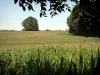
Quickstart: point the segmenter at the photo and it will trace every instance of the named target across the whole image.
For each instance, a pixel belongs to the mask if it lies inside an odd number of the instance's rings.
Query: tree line
[[[100,11],[100,7],[96,6],[100,4],[97,3],[97,0],[93,0],[95,1],[86,2],[89,4],[85,4],[84,7],[83,6],[81,10],[80,7],[79,3],[74,7],[72,11],[70,16],[68,17],[67,22],[67,23],[69,27],[69,32],[74,34],[79,35],[85,36],[88,37],[86,36],[99,37],[100,39],[100,13],[99,15]]]
[[[21,8],[25,11],[27,7],[30,10],[36,11],[34,10],[34,6],[32,4],[33,2],[40,5],[40,17],[45,16],[43,17],[47,17],[46,12],[46,11],[50,11],[50,16],[52,17],[62,12],[65,12],[66,10],[70,11],[70,6],[69,8],[68,1],[71,1],[76,3],[76,5],[74,9],[73,9],[69,18],[68,17],[68,22],[67,22],[69,26],[70,30],[68,30],[72,33],[82,35],[88,37],[86,36],[91,36],[100,37],[100,16],[99,12],[100,14],[100,9],[99,0],[14,0],[15,4],[17,4],[18,3],[20,7],[23,7]],[[49,3],[49,8],[47,8],[47,4]]]

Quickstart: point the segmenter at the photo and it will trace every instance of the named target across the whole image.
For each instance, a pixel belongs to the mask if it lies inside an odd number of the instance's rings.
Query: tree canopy
[[[53,16],[57,15],[58,13],[65,12],[67,10],[70,11],[70,8],[69,5],[67,3],[68,0],[14,0],[15,4],[19,3],[19,6],[22,7],[23,10],[25,11],[27,7],[29,10],[36,11],[34,10],[34,6],[32,4],[33,2],[37,4],[40,4],[40,8],[42,9],[40,10],[40,17],[44,16],[44,17],[47,17],[47,15],[46,15],[46,11],[50,11],[50,14],[52,18]],[[50,8],[45,7],[47,6],[47,2],[48,2]],[[77,0],[71,0],[71,1],[77,2]],[[70,1],[70,0],[69,0]]]
[[[22,30],[27,31],[38,31],[39,30],[38,26],[38,22],[37,22],[36,18],[29,16],[31,17],[29,17],[24,20],[23,19],[22,26],[25,28]]]
[[[69,27],[69,33],[72,33],[78,35],[87,35],[85,34],[89,32],[88,31],[87,27],[89,24],[88,20],[89,16],[85,13],[81,11],[83,10],[79,9],[79,5],[76,5],[73,9],[70,16],[68,17],[67,22],[67,23]],[[88,35],[90,35],[89,33]]]
[[[69,32],[72,33],[79,35],[91,36],[100,37],[100,14],[99,16],[100,11],[99,6],[97,9],[96,2],[97,1],[91,2],[91,4],[86,6],[87,7],[86,9],[84,5],[84,7],[81,8],[83,9],[80,9],[79,4],[76,5],[72,11],[70,16],[68,17],[67,22],[67,23],[69,27]],[[91,8],[94,7],[93,9]]]
[[[70,6],[69,8],[68,1],[71,1],[77,3],[75,4],[79,3],[79,7],[88,11],[92,9],[91,5],[92,6],[93,3],[94,7],[98,7],[98,8],[94,9],[96,8],[93,8],[93,10],[98,10],[98,9],[99,7],[99,0],[14,0],[15,4],[18,3],[19,3],[19,6],[22,7],[23,10],[25,11],[27,7],[29,10],[33,10],[34,12],[34,6],[32,4],[33,2],[37,4],[40,4],[41,11],[40,12],[40,17],[44,16],[45,18],[46,16],[46,12],[44,11],[50,11],[50,15],[53,16],[57,15],[58,13],[59,11],[59,13],[64,12],[65,12],[65,10],[71,11],[70,10]],[[46,7],[47,5],[47,1],[49,4],[50,8],[47,9]]]

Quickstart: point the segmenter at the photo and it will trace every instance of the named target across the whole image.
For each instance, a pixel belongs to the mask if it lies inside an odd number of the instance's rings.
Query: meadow
[[[86,38],[86,37],[72,35],[70,34],[66,31],[28,31],[30,32],[24,31],[3,31],[5,32],[0,32],[0,75],[98,75],[100,74],[99,69],[100,71],[100,51],[99,53],[100,47],[100,39],[95,37],[90,37]]]

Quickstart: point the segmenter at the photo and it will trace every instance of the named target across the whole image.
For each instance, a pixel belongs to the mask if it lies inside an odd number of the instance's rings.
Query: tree
[[[33,2],[37,4],[39,4],[41,9],[40,11],[40,17],[44,16],[44,17],[47,17],[47,15],[46,15],[46,11],[50,11],[50,14],[52,18],[53,16],[57,15],[58,13],[65,12],[65,10],[67,10],[70,11],[70,8],[67,3],[68,0],[14,0],[15,4],[17,4],[17,2],[19,2],[19,6],[22,7],[23,10],[25,11],[27,7],[30,10],[34,11],[34,7],[32,5]],[[47,2],[50,8],[47,9],[46,6],[47,6]],[[77,0],[71,0],[71,1],[77,2]],[[70,1],[70,0],[69,0]]]
[[[87,8],[87,5],[88,7],[91,3],[92,1],[92,3],[97,2],[96,5],[98,8],[99,6],[98,7],[99,3],[99,0],[14,0],[15,4],[18,2],[19,2],[19,6],[22,7],[23,10],[25,11],[27,7],[29,10],[33,10],[34,12],[34,9],[32,5],[33,2],[37,4],[40,4],[41,11],[40,12],[40,17],[44,16],[45,18],[46,16],[46,15],[45,11],[49,11],[50,11],[50,15],[53,16],[57,15],[59,11],[61,14],[62,11],[65,12],[66,8],[69,12],[70,10],[70,8],[67,2],[67,1],[71,1],[77,3],[79,3],[80,8]],[[47,9],[49,10],[47,10],[46,5],[47,7],[47,2],[48,2],[50,6],[51,7]]]
[[[70,16],[68,17],[67,22],[67,23],[69,27],[69,32],[74,34],[81,35],[85,35],[87,38],[87,36],[91,36],[100,37],[99,34],[100,34],[99,30],[100,32],[100,29],[98,25],[99,24],[96,20],[100,20],[100,18],[96,19],[96,18],[95,16],[93,17],[94,16],[90,15],[90,10],[88,13],[88,11],[84,9],[80,9],[78,3],[73,9]],[[97,27],[98,26],[98,29],[96,29]],[[90,6],[86,7],[89,8],[89,7]],[[95,18],[94,20],[93,18],[94,18]],[[95,25],[96,23],[97,25]]]
[[[25,28],[22,30],[29,31],[38,31],[39,30],[38,26],[38,22],[37,22],[36,18],[30,17],[26,18],[22,23],[22,26]]]
[[[58,13],[65,12],[65,10],[71,11],[70,10],[70,8],[67,2],[68,1],[72,1],[76,3],[77,4],[78,2],[79,6],[79,9],[82,9],[80,10],[86,14],[86,16],[89,16],[88,20],[85,21],[85,23],[89,23],[89,26],[88,24],[84,26],[86,27],[83,26],[86,31],[88,30],[93,32],[93,33],[97,35],[94,35],[100,37],[100,13],[99,15],[100,11],[99,0],[14,0],[15,4],[18,2],[19,2],[19,6],[22,7],[23,10],[25,11],[27,7],[29,10],[33,10],[34,12],[34,9],[32,5],[33,2],[37,4],[40,4],[40,9],[41,7],[40,13],[40,17],[45,16],[43,17],[47,17],[46,12],[46,11],[50,11],[50,13],[51,17],[52,17],[58,14]],[[47,8],[47,4],[48,2],[50,6],[51,7],[47,9],[46,6]]]
[[[68,17],[68,19],[67,19],[67,23],[69,27],[69,32],[77,35],[85,35],[85,31],[86,31],[86,25],[88,24],[86,22],[88,18],[88,17],[86,17],[86,14],[81,11],[81,9],[79,9],[79,5],[78,4],[73,8],[73,10],[72,10],[71,15]],[[86,19],[85,19],[86,18]]]
[[[70,16],[68,17],[67,22],[67,23],[69,27],[69,33],[79,34],[78,25],[79,18],[79,14],[80,10],[78,9],[78,5],[76,5],[73,9]]]
[[[84,1],[81,0],[80,6],[82,10],[82,12],[83,12],[89,17],[87,22],[89,22],[88,27],[86,24],[86,27],[89,31],[93,33],[94,35],[95,36],[100,38],[100,9],[99,5],[100,7],[99,0],[82,0]],[[85,19],[87,19],[86,17]]]

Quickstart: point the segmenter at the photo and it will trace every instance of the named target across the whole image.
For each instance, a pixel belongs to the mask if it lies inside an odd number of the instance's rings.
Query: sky
[[[40,18],[40,9],[39,5],[37,5],[33,4],[33,7],[35,11],[36,12],[27,10],[24,12],[20,6],[19,8],[18,2],[15,6],[14,1],[15,0],[8,0],[4,1],[6,0],[1,0],[0,3],[0,30],[22,30],[23,28],[21,24],[23,20],[30,16],[34,17],[38,20],[39,28],[40,30],[44,30],[48,29],[53,30],[64,30],[68,29],[68,27],[66,23],[67,21],[67,19],[70,14],[71,13],[67,11],[65,12],[60,13],[62,14],[57,15],[52,18],[50,17],[52,16],[44,17]],[[72,9],[75,4],[71,2],[67,2]],[[47,10],[47,14],[49,13]]]

